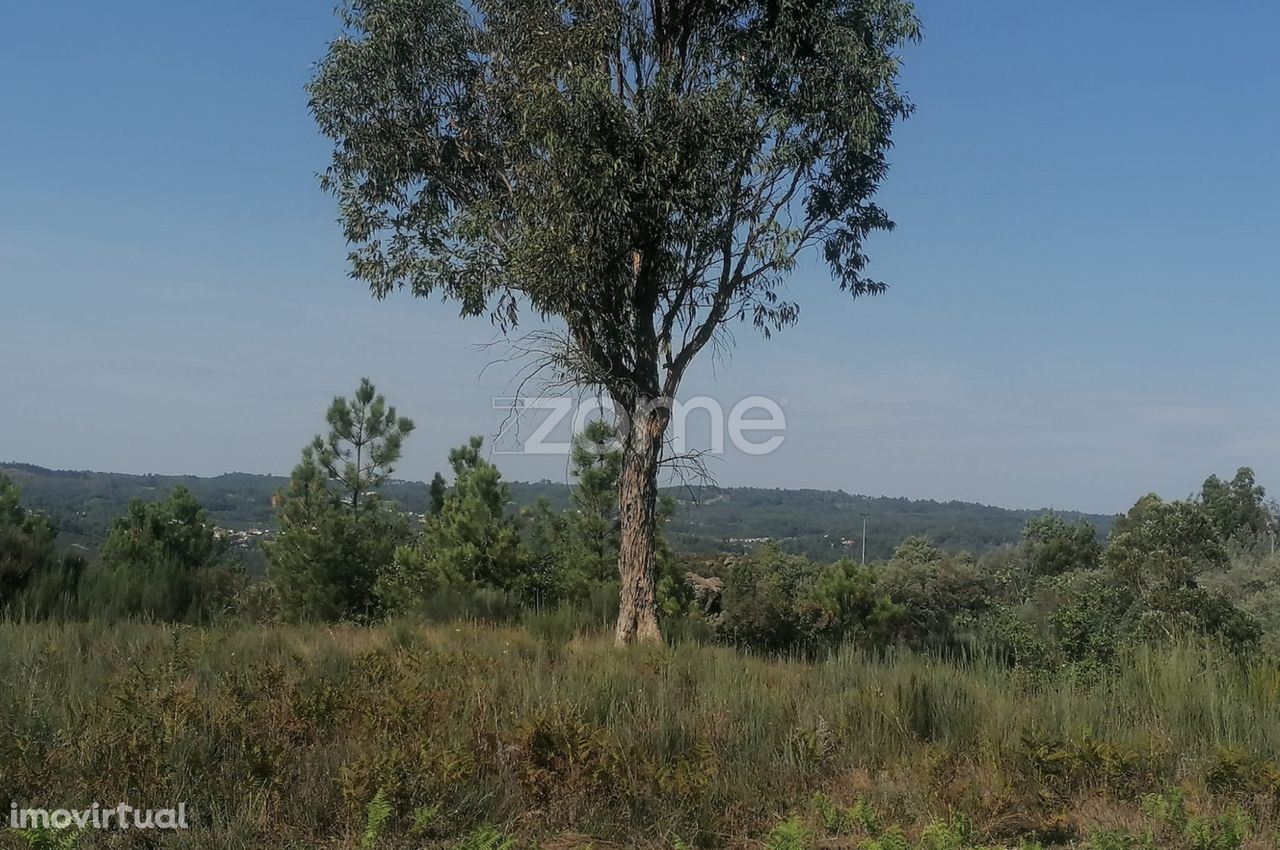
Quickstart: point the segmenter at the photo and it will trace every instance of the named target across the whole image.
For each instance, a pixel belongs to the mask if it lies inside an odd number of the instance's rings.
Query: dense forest
[[[669,540],[678,551],[697,553],[745,551],[765,537],[777,541],[787,551],[821,559],[860,554],[863,513],[867,515],[867,558],[885,559],[904,538],[923,535],[944,550],[980,553],[1017,541],[1027,520],[1045,510],[1014,510],[958,501],[943,502],[857,495],[839,491],[707,486],[669,488],[663,492],[677,502],[668,527]],[[288,484],[288,477],[234,473],[208,477],[55,470],[19,462],[0,463],[0,470],[22,488],[25,503],[56,521],[64,544],[95,550],[105,538],[113,519],[125,512],[131,499],[156,500],[178,486],[186,487],[203,506],[214,524],[230,529],[275,529],[277,520],[271,497]],[[571,504],[571,484],[544,482],[509,482],[513,510],[534,505],[541,498],[559,510]],[[382,489],[387,500],[412,513],[425,513],[430,500],[429,484],[391,479]],[[1056,511],[1069,520],[1085,519],[1105,538],[1114,518],[1106,515]]]

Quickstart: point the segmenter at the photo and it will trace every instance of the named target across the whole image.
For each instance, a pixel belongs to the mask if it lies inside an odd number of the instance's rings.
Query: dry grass
[[[1188,811],[1215,815],[1240,805],[1268,835],[1280,786],[1280,669],[1266,660],[1241,666],[1200,645],[1141,651],[1121,674],[1102,682],[1059,681],[1033,688],[987,658],[956,664],[903,652],[872,658],[851,650],[821,663],[748,657],[723,648],[687,644],[616,651],[602,635],[554,641],[517,629],[399,623],[376,629],[297,627],[203,630],[132,624],[0,625],[0,801],[79,808],[94,800],[160,807],[186,801],[198,828],[164,840],[172,847],[358,847],[369,803],[380,791],[393,811],[375,846],[389,848],[448,846],[486,823],[543,846],[747,846],[792,813],[814,822],[813,794],[821,790],[839,807],[863,800],[884,824],[896,824],[911,835],[962,812],[975,841],[1069,843],[1106,829],[1141,830],[1140,797],[1178,784],[1189,790]],[[147,835],[88,836],[103,846],[149,846]],[[854,846],[872,835],[825,835],[828,845]]]

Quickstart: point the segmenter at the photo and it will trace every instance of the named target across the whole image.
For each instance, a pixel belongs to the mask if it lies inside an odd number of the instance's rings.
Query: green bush
[[[78,612],[84,617],[135,618],[180,622],[206,622],[228,612],[243,582],[243,569],[227,558],[227,544],[216,536],[204,510],[187,489],[178,486],[166,499],[156,502],[132,501],[127,514],[113,522],[110,533],[99,552],[98,564],[86,572],[79,594]]]
[[[24,508],[20,501],[20,491],[7,476],[0,474],[0,614],[23,619],[39,619],[66,614],[75,610],[85,563],[80,557],[59,553],[57,545],[57,528],[48,518]]]

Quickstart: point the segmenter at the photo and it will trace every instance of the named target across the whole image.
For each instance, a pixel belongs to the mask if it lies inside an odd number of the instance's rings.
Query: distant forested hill
[[[669,533],[678,548],[691,551],[743,548],[741,543],[727,546],[726,542],[768,537],[783,541],[788,548],[820,559],[859,554],[863,516],[865,512],[868,559],[886,558],[905,537],[922,534],[944,549],[980,553],[1017,540],[1027,520],[1045,510],[1013,510],[970,503],[853,495],[840,491],[745,488],[716,488],[698,492],[696,505],[683,490]],[[1103,536],[1109,531],[1114,517],[1059,511],[1067,519],[1087,518]]]
[[[708,487],[667,491],[678,503],[667,533],[678,550],[692,552],[747,550],[761,538],[778,539],[789,549],[820,558],[859,553],[863,514],[867,514],[867,558],[885,558],[903,538],[920,533],[946,549],[979,553],[1017,539],[1025,521],[1043,510],[1012,510],[969,503],[851,495],[841,491]],[[21,486],[24,504],[47,513],[58,522],[63,542],[94,548],[101,541],[112,519],[123,513],[130,499],[160,499],[176,485],[185,485],[207,509],[214,523],[231,529],[273,528],[272,494],[287,484],[286,477],[231,472],[211,478],[53,470],[23,463],[0,463],[0,470]],[[546,481],[534,483],[512,482],[513,505],[529,505],[541,497],[562,508],[569,504],[569,486]],[[425,483],[396,481],[388,485],[385,494],[409,512],[425,512],[429,491]],[[1084,517],[1105,535],[1113,517],[1059,511],[1069,519]]]

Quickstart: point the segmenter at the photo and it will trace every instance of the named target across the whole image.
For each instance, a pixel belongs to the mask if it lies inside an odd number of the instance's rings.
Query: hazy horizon
[[[999,504],[963,499],[941,499],[922,494],[870,493],[835,487],[760,485],[746,483],[729,485],[718,482],[706,482],[703,486],[708,487],[798,491],[809,490],[825,492],[843,492],[852,497],[872,499],[903,499],[914,502],[961,503],[1015,511],[1038,510],[1044,509],[1067,513],[1077,513],[1098,516],[1112,516],[1121,514],[1125,511],[1093,511],[1070,505],[1040,504]],[[259,471],[236,469],[213,473],[197,473],[180,471],[100,469],[58,467],[15,458],[0,459],[0,469],[17,465],[39,467],[54,473],[87,473],[113,475],[175,477],[191,477],[206,479],[236,475],[246,475],[287,479],[290,471]],[[504,479],[514,483],[539,484],[546,482],[556,485],[570,486],[573,482],[567,477],[520,478],[504,475]],[[397,472],[388,480],[412,484],[429,484],[430,478],[407,477]],[[440,473],[448,475],[447,464],[441,464]],[[686,486],[676,482],[665,482],[663,486]],[[695,491],[699,486],[695,481],[687,485]]]

